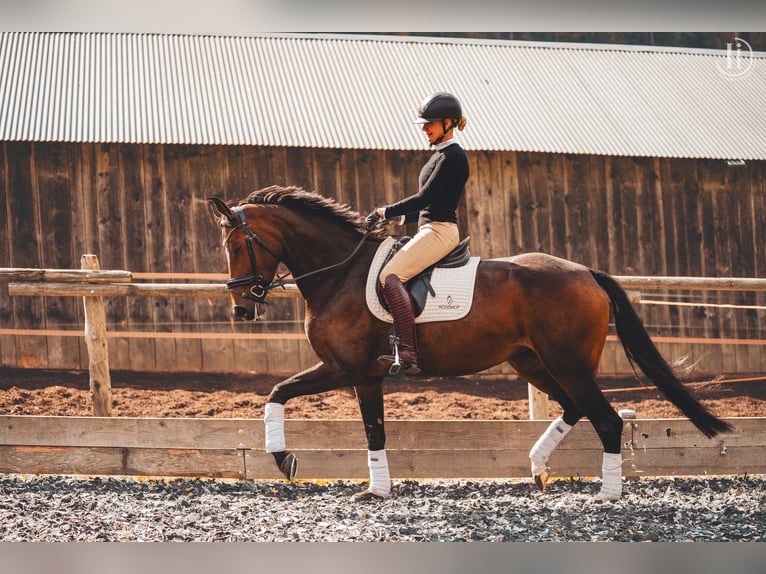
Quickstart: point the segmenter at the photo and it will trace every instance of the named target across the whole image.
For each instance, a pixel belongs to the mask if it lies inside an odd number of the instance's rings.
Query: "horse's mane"
[[[359,213],[348,206],[340,203],[333,199],[322,196],[314,192],[310,192],[295,186],[289,186],[285,187],[274,185],[251,192],[242,204],[281,205],[301,212],[314,214],[323,219],[351,229],[364,234],[364,219]],[[378,238],[385,238],[388,234],[387,229],[383,228],[372,231],[371,236]]]

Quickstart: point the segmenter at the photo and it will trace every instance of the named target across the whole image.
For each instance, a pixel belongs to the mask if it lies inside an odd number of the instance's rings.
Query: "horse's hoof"
[[[385,499],[386,497],[380,495],[368,489],[357,493],[351,496],[350,501],[353,502],[363,502],[380,501]]]
[[[540,492],[544,492],[550,475],[548,468],[539,473],[534,475],[533,478],[536,485]]]
[[[621,498],[621,493],[613,492],[606,492],[602,491],[594,496],[594,500],[598,502],[605,502],[616,501]]]
[[[273,453],[276,461],[280,470],[289,481],[291,481],[295,478],[297,471],[297,458],[293,453],[285,452],[280,452],[278,453]]]

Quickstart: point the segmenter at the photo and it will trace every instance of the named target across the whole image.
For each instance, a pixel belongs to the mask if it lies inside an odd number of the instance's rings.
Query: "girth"
[[[435,268],[456,268],[466,265],[471,257],[469,245],[470,236],[467,236],[447,255],[405,283],[405,287],[412,298],[415,317],[421,314],[425,306],[428,295],[435,296],[436,294],[431,284],[430,279]],[[390,260],[412,237],[403,236],[392,245],[377,274],[376,291],[379,300],[386,312],[390,310],[382,294],[382,289],[379,279],[381,271]]]

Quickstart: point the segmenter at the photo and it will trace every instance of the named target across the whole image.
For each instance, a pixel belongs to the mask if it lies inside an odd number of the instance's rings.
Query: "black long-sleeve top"
[[[469,165],[466,153],[458,143],[453,141],[448,143],[445,147],[438,148],[423,167],[419,175],[419,191],[408,197],[385,208],[385,216],[388,220],[405,214],[407,223],[418,220],[418,227],[432,221],[452,222],[457,223],[457,208],[469,175]]]

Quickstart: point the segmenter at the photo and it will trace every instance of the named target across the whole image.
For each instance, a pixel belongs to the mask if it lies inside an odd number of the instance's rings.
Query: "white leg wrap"
[[[391,482],[387,460],[386,451],[383,449],[376,451],[368,451],[368,466],[370,470],[370,483],[369,490],[378,495],[386,498],[390,494]]]
[[[617,500],[621,497],[622,489],[622,461],[621,454],[605,453],[603,454],[602,471],[602,484],[601,489],[596,498],[603,501],[613,500]]]
[[[529,456],[532,462],[532,470],[533,474],[540,474],[535,470],[545,470],[549,457],[558,444],[562,441],[572,428],[572,426],[564,422],[561,416],[552,422],[543,434],[539,438],[530,451]]]
[[[281,452],[286,450],[284,430],[284,405],[278,403],[270,402],[265,404],[265,413],[264,417],[265,427],[265,451],[268,453]]]

